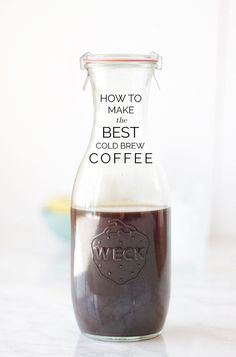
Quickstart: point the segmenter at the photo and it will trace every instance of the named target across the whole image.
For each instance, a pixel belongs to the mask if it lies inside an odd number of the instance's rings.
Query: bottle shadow
[[[83,355],[94,357],[103,357],[109,355],[116,357],[125,356],[134,357],[168,357],[166,346],[163,336],[161,335],[151,339],[135,342],[108,342],[100,341],[93,339],[87,337],[82,334],[78,338],[76,346],[73,353],[73,357],[79,357]]]

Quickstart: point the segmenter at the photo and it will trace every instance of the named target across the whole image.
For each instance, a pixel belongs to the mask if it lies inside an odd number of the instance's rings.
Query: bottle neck
[[[91,164],[97,164],[102,163],[109,169],[113,163],[117,167],[124,164],[127,165],[153,164],[153,155],[147,138],[145,124],[147,120],[147,107],[151,80],[154,70],[154,66],[149,64],[135,65],[96,65],[88,67],[93,92],[94,108],[94,124],[86,156]]]
[[[91,65],[88,69],[93,91],[94,109],[94,121],[95,131],[101,130],[104,126],[108,132],[110,127],[115,132],[113,138],[115,139],[119,136],[118,131],[120,130],[127,131],[126,128],[136,127],[131,130],[136,137],[144,129],[147,118],[147,109],[151,79],[154,71],[154,66],[149,64],[135,65]],[[129,134],[123,133],[123,138]]]

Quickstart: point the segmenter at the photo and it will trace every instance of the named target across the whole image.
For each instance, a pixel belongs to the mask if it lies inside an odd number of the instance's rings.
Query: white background
[[[149,123],[152,128],[154,142],[159,152],[170,183],[173,206],[173,243],[176,261],[193,261],[195,265],[203,253],[208,239],[229,241],[236,236],[235,203],[235,185],[236,179],[235,156],[235,120],[236,110],[234,96],[235,91],[236,35],[235,21],[236,5],[234,0],[153,0],[139,1],[129,0],[110,1],[32,0],[0,0],[0,167],[1,171],[0,206],[1,228],[3,232],[10,224],[17,227],[41,224],[40,210],[53,196],[70,195],[75,174],[88,142],[92,123],[92,105],[90,89],[81,92],[86,73],[79,68],[79,57],[86,51],[97,53],[141,53],[158,52],[164,59],[163,70],[157,75],[161,91],[160,93],[153,82],[149,106]]]
[[[235,217],[236,147],[235,135],[236,131],[236,69],[236,0],[96,0],[0,0],[0,283],[0,355],[6,357],[52,356],[69,357],[122,357],[126,356],[169,357],[223,357],[236,356],[235,329],[236,314],[235,251],[236,221]],[[153,82],[149,106],[149,120],[155,148],[159,153],[170,183],[172,199],[172,274],[171,303],[162,337],[139,343],[103,343],[89,340],[79,334],[71,303],[70,288],[69,244],[54,237],[42,218],[42,208],[55,196],[70,195],[76,172],[88,142],[92,124],[92,102],[90,86],[84,94],[82,90],[86,72],[79,69],[79,58],[86,50],[95,53],[141,53],[158,52],[164,59],[163,70],[157,73],[160,93]]]

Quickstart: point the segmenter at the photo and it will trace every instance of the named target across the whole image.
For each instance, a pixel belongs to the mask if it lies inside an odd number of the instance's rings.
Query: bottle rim
[[[148,54],[93,54],[89,52],[87,52],[83,55],[82,55],[80,59],[81,69],[87,69],[87,65],[92,64],[103,64],[125,63],[129,64],[136,63],[150,63],[155,65],[155,68],[161,69],[162,65],[162,58],[157,53],[153,52],[152,52]]]

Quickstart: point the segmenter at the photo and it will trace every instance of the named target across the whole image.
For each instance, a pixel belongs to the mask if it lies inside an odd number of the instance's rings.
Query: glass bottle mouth
[[[142,63],[147,63],[154,64],[156,69],[161,69],[162,67],[162,58],[157,53],[153,52],[149,54],[97,54],[93,54],[89,52],[88,52],[81,56],[80,61],[81,69],[87,69],[88,64],[111,64],[118,63],[122,64],[123,63],[129,64]]]

